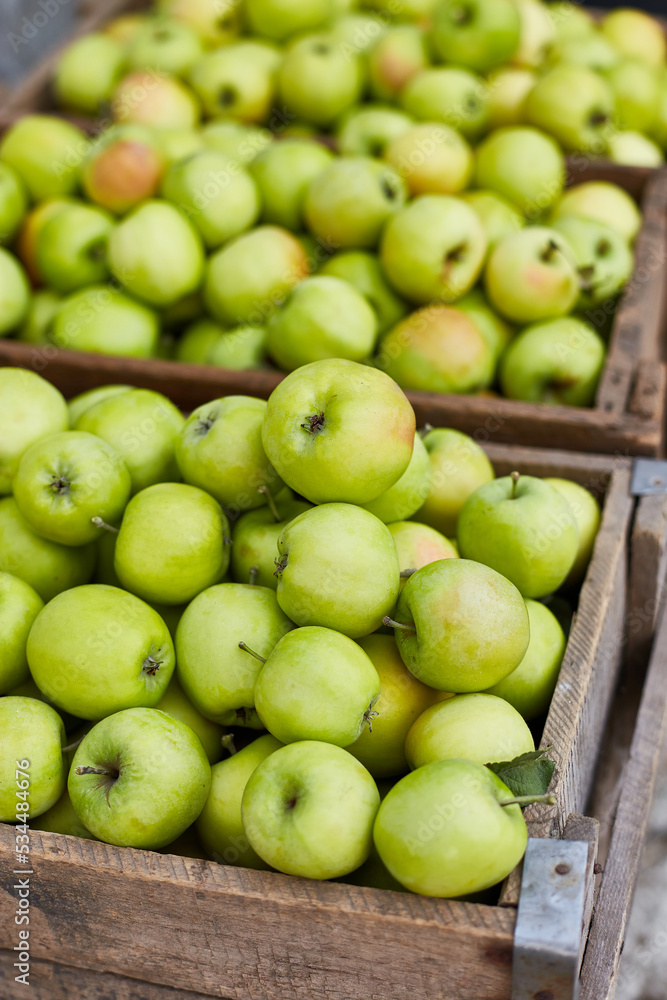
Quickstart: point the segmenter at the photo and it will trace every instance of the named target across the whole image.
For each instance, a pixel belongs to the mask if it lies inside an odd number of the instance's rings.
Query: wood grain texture
[[[594,905],[596,881],[599,877],[596,873],[596,866],[598,855],[599,824],[597,820],[578,814],[571,814],[565,824],[562,839],[572,841],[582,841],[588,843],[588,853],[585,877],[586,885],[586,895],[582,923],[581,949],[579,959],[579,967],[583,958]]]

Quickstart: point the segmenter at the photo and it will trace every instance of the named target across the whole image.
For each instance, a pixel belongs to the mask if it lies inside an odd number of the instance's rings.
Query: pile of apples
[[[523,856],[527,835],[521,805],[544,798],[554,768],[533,743],[557,681],[566,641],[567,600],[552,596],[562,588],[575,599],[594,545],[601,511],[591,493],[571,481],[518,474],[497,478],[485,453],[470,437],[449,428],[416,432],[414,411],[398,386],[383,372],[345,360],[323,360],[288,375],[267,401],[235,395],[202,405],[186,419],[163,395],[127,386],[105,386],[66,402],[56,388],[33,372],[0,368],[0,659],[0,820],[125,846],[177,853],[319,879],[338,879],[456,898],[497,885]]]
[[[0,250],[0,333],[32,343],[141,358],[158,356],[243,370],[273,364],[286,373],[319,359],[338,358],[375,365],[408,390],[460,393],[499,392],[510,399],[591,406],[605,357],[605,340],[620,294],[633,269],[632,244],[642,221],[637,206],[623,189],[608,183],[583,183],[565,191],[565,151],[617,152],[650,139],[615,128],[643,128],[667,142],[664,35],[657,22],[635,10],[609,14],[599,27],[576,5],[524,0],[394,0],[361,10],[338,0],[247,0],[221,9],[218,0],[164,0],[154,10],[114,20],[105,30],[76,40],[60,59],[53,86],[64,110],[103,116],[92,137],[68,120],[28,114],[7,131],[0,146],[0,233],[11,250]]]

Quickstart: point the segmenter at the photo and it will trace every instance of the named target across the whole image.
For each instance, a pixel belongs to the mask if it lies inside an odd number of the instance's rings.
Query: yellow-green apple
[[[456,194],[469,185],[474,169],[474,158],[472,150],[465,138],[455,128],[440,122],[422,122],[414,124],[390,142],[385,150],[384,157],[398,172],[412,195],[427,194]]]
[[[411,116],[400,110],[384,104],[367,104],[351,109],[343,118],[337,129],[336,137],[338,150],[345,156],[359,156],[383,158],[389,145],[413,125]]]
[[[3,247],[0,247],[0,337],[11,332],[22,323],[27,314],[30,300],[30,289],[26,272],[16,257]]]
[[[553,227],[564,236],[574,256],[580,278],[580,292],[576,308],[581,311],[594,307],[618,295],[632,275],[634,264],[634,258],[626,240],[618,231],[597,221],[576,216],[563,216],[553,222]]]
[[[11,243],[26,215],[28,207],[28,193],[18,173],[4,161],[0,166],[0,243]]]
[[[40,276],[48,286],[63,294],[68,294],[84,286],[100,283],[108,279],[107,251],[108,241],[114,226],[113,218],[103,209],[79,203],[73,203],[64,207],[45,223],[41,229],[36,244],[36,263]]]
[[[468,70],[453,66],[439,67],[421,69],[408,81],[400,95],[401,107],[419,121],[442,122],[457,130],[469,140],[478,140],[488,127],[487,86],[483,79]]]
[[[57,346],[70,349],[104,354],[145,358],[154,356],[157,350],[159,331],[158,316],[153,310],[108,285],[93,285],[80,290],[65,298],[53,319],[48,338]]]
[[[457,301],[456,308],[467,315],[474,323],[484,339],[491,354],[493,369],[513,336],[513,329],[500,315],[491,308],[481,289],[475,288],[462,298]]]
[[[266,328],[261,326],[243,325],[233,329],[222,331],[220,335],[211,346],[207,358],[207,364],[233,370],[257,369],[263,367],[266,356]]]
[[[606,75],[615,98],[615,119],[620,128],[643,132],[649,132],[657,117],[662,79],[658,70],[640,59],[626,59],[610,69]]]
[[[34,291],[31,298],[28,309],[23,322],[16,335],[17,339],[25,343],[45,345],[49,343],[49,334],[53,320],[60,307],[61,297],[56,293],[46,289]]]
[[[293,138],[270,144],[253,159],[250,169],[261,199],[263,221],[295,231],[303,229],[303,213],[306,194],[310,183],[332,163],[332,152],[323,145],[310,140]]]
[[[407,306],[388,284],[377,256],[367,251],[359,250],[350,250],[331,256],[319,269],[319,274],[342,279],[354,287],[368,301],[376,315],[379,333],[396,324],[406,313]]]
[[[122,79],[116,88],[112,100],[112,109],[114,121],[124,124],[143,124],[157,129],[168,128],[192,128],[198,124],[202,112],[196,95],[177,78],[166,74],[157,73],[151,70],[139,70],[131,73]]]
[[[614,95],[607,81],[594,71],[582,66],[561,64],[547,71],[537,82],[526,101],[526,114],[528,122],[553,136],[566,151],[580,151],[604,154],[608,142],[615,109]]]
[[[520,20],[520,34],[519,45],[512,58],[512,62],[520,67],[539,68],[543,65],[555,40],[556,33],[554,25],[546,5],[539,0],[512,0],[518,9]]]
[[[4,695],[29,678],[29,672],[26,651],[26,645],[29,632],[36,617],[43,607],[44,602],[33,588],[23,580],[0,570],[0,695]]]
[[[230,119],[215,119],[202,126],[200,133],[204,146],[222,153],[242,166],[248,166],[260,152],[273,142],[273,135],[267,128],[243,123]]]
[[[315,29],[326,23],[336,15],[336,5],[334,0],[246,0],[245,13],[250,29],[256,33],[282,42],[291,36]]]
[[[192,128],[184,128],[180,129],[163,129],[154,131],[155,139],[167,165],[170,165],[200,152],[206,148],[201,130]]]
[[[238,0],[159,0],[159,12],[184,22],[193,28],[202,39],[205,45],[213,48],[230,42],[238,33],[241,27],[241,5]]]
[[[38,271],[36,257],[37,242],[42,228],[55,214],[62,210],[64,206],[72,204],[73,199],[67,198],[50,198],[39,203],[29,211],[24,220],[15,243],[15,251],[16,255],[24,267],[33,285],[37,287],[43,283],[41,276]]]
[[[70,427],[74,427],[74,425],[82,414],[98,403],[124,392],[132,391],[132,387],[128,385],[118,384],[113,384],[98,387],[84,392],[70,399],[67,404],[69,417]]]
[[[643,60],[647,64],[659,68],[664,67],[667,57],[667,43],[663,28],[658,21],[641,10],[627,9],[609,11],[602,22],[602,32],[619,51],[627,57]]]
[[[362,93],[364,81],[363,67],[359,56],[354,52],[345,51],[334,36],[323,34],[306,34],[292,42],[287,49],[278,72],[278,89],[279,99],[289,114],[321,127],[330,126],[345,112],[358,102]]]
[[[54,805],[30,824],[31,828],[36,830],[95,840],[97,839],[85,826],[76,814],[66,787],[63,793]]]
[[[82,168],[82,184],[87,197],[96,204],[118,215],[124,214],[141,202],[154,196],[158,190],[165,167],[165,160],[155,135],[146,126],[113,126],[94,145]]]
[[[477,149],[476,174],[476,187],[488,189],[504,197],[530,218],[537,218],[555,202],[562,193],[565,180],[565,158],[557,143],[549,136],[536,128],[520,127],[499,128],[490,134]]]
[[[455,537],[458,518],[461,508],[468,497],[481,486],[494,478],[493,468],[486,454],[479,444],[466,434],[452,429],[440,428],[430,430],[425,434],[423,440],[430,458],[431,468],[430,490],[423,505],[413,518],[428,525],[448,537]]]
[[[77,39],[68,46],[58,60],[53,78],[53,89],[59,106],[72,112],[95,116],[99,116],[111,98],[126,69],[126,52],[119,42],[107,34],[100,32],[92,32]]]
[[[602,181],[590,181],[575,186],[564,192],[554,207],[552,215],[552,222],[564,216],[574,215],[597,221],[619,231],[630,244],[634,240],[641,226],[642,215],[635,201],[624,189],[613,183]]]
[[[659,98],[657,116],[651,128],[651,136],[665,152],[667,149],[667,80],[664,80],[662,85]]]
[[[65,786],[67,772],[61,748],[65,741],[65,729],[61,718],[52,707],[37,699],[19,696],[0,698],[0,727],[4,736],[0,745],[0,821],[24,824],[48,810],[59,798]],[[21,852],[17,839],[17,854]]]
[[[493,129],[521,125],[525,120],[525,106],[528,95],[533,88],[537,79],[536,73],[529,69],[509,66],[496,70],[488,79],[488,94],[487,98],[488,116],[488,128]]]
[[[622,58],[617,49],[599,32],[589,32],[584,35],[557,41],[549,53],[549,64],[555,64],[559,63],[572,64],[586,67],[600,73],[604,73],[612,69],[620,63]]]
[[[561,232],[542,226],[529,226],[507,237],[496,244],[487,261],[484,277],[485,290],[491,304],[502,316],[511,321],[524,324],[560,317],[570,312],[578,301],[580,280],[574,252]]]
[[[465,0],[464,4],[456,0],[442,0],[436,5],[431,39],[436,52],[441,61],[467,67],[483,74],[509,61],[519,46],[521,27],[519,12],[512,0]]]
[[[129,68],[133,70],[151,69],[158,73],[172,74],[176,76],[185,75],[201,57],[203,52],[202,40],[193,28],[179,20],[163,17],[147,19],[135,32],[127,48],[126,60]]]
[[[271,500],[268,506],[242,514],[233,526],[232,533],[232,550],[231,563],[234,579],[239,583],[252,582],[259,586],[277,590],[278,581],[275,575],[275,564],[278,554],[278,540],[286,526],[300,514],[311,508],[307,502],[291,499],[291,495],[287,500],[280,497]]]
[[[414,75],[428,65],[429,59],[424,32],[417,25],[396,24],[388,27],[368,53],[367,60],[371,91],[375,99],[391,101],[397,99],[405,86]]]
[[[20,368],[5,367],[0,370],[0,495],[12,493],[12,481],[16,474],[21,456],[32,444],[53,433],[66,430],[69,426],[69,420],[66,401],[59,390],[44,378],[34,372]]]
[[[230,117],[245,123],[261,123],[268,120],[275,101],[276,73],[281,61],[280,51],[271,44],[249,39],[232,43],[209,52],[195,64],[190,75],[190,83],[199,98],[208,117]]]
[[[600,524],[601,514],[599,503],[589,490],[573,481],[556,477],[544,479],[563,496],[569,505],[576,520],[579,531],[579,548],[572,568],[566,580],[566,585],[573,586],[581,582],[586,572],[592,553]]]
[[[179,337],[176,345],[175,356],[177,360],[190,364],[208,364],[213,347],[219,340],[226,328],[218,323],[203,317],[185,328]]]
[[[162,697],[155,707],[189,726],[198,737],[204,749],[207,758],[210,764],[214,764],[221,759],[223,751],[221,740],[224,733],[223,727],[204,716],[189,700],[182,688],[177,676],[174,674]]]
[[[580,7],[574,0],[552,0],[548,8],[556,33],[556,44],[561,41],[573,38],[584,38],[595,34],[597,27],[589,11]]]
[[[653,168],[661,167],[664,162],[664,154],[658,145],[640,132],[627,130],[625,131],[617,131],[609,137],[608,148],[608,157],[612,162],[630,166]]]
[[[502,196],[493,191],[481,190],[476,190],[462,194],[463,200],[477,211],[486,233],[489,249],[493,248],[499,241],[523,228],[526,223],[524,216],[508,201]]]
[[[378,497],[362,506],[385,523],[403,521],[410,517],[423,505],[430,488],[430,464],[429,457],[420,435],[416,432],[411,460],[403,476],[392,486]]]
[[[145,23],[147,14],[143,13],[131,13],[115,17],[103,27],[103,33],[124,45],[130,42],[134,35]]]
[[[387,525],[393,537],[397,552],[401,574],[405,574],[409,577],[411,570],[416,570],[430,563],[449,558],[458,558],[458,553],[453,543],[439,532],[427,525],[411,521],[399,521]],[[404,578],[400,586],[404,586]]]
[[[6,130],[0,146],[0,160],[10,166],[21,178],[32,201],[39,202],[52,198],[62,198],[75,192],[79,184],[80,165],[88,150],[90,141],[82,131],[73,124],[57,117],[33,114],[29,114],[21,117]]]

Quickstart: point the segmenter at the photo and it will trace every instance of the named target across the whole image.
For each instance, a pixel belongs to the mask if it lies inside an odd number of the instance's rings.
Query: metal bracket
[[[522,882],[515,928],[511,1000],[577,1000],[586,892],[588,844],[582,841],[530,838],[524,860]]]
[[[667,461],[663,460],[646,458],[637,458],[634,464],[630,490],[633,496],[661,495],[667,493]]]

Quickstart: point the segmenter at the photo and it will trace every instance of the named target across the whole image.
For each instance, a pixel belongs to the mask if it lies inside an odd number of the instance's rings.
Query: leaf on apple
[[[522,754],[510,761],[490,763],[485,765],[503,781],[515,796],[540,796],[546,794],[555,770],[555,763],[544,755],[553,747],[542,749]]]

